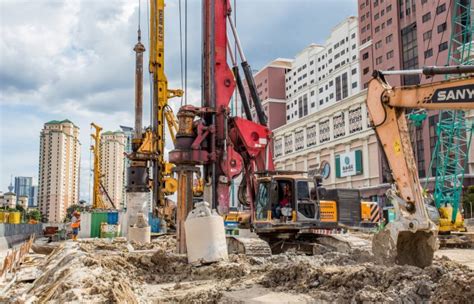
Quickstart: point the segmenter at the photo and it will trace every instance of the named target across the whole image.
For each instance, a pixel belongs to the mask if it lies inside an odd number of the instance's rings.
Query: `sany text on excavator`
[[[375,72],[373,80],[369,83],[367,100],[368,110],[376,133],[388,161],[394,181],[393,188],[387,192],[387,196],[394,206],[396,217],[395,221],[387,224],[386,229],[374,238],[373,249],[375,256],[402,264],[408,264],[423,267],[431,265],[434,252],[437,248],[437,238],[438,228],[430,218],[426,200],[423,194],[410,141],[405,109],[474,109],[474,79],[472,75],[444,81],[415,86],[397,87],[391,87],[385,80],[384,75],[393,74],[422,73],[426,75],[443,74],[455,74],[474,73],[474,66],[461,66],[457,67],[427,67],[422,70]]]

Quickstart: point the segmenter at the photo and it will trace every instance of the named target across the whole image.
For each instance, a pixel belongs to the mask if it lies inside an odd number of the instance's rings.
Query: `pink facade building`
[[[285,72],[291,68],[291,59],[278,58],[269,63],[254,75],[256,87],[265,112],[268,118],[268,127],[272,130],[286,124]],[[244,82],[244,86],[247,98],[250,104],[253,121],[257,121],[257,118],[255,108],[251,100],[250,93],[246,82]]]
[[[431,0],[359,0],[359,27],[361,78],[362,87],[366,88],[374,70],[391,70],[412,69],[432,65],[443,65],[447,64],[448,48],[451,30],[451,10],[449,6],[454,1],[444,0],[435,1]],[[389,76],[388,80],[392,85],[425,83],[432,80],[422,76]],[[436,79],[442,79],[441,75]]]
[[[454,1],[442,0],[358,0],[360,55],[361,87],[366,89],[374,70],[403,70],[420,68],[424,66],[446,65],[448,60],[448,51],[451,35],[451,16],[453,11]],[[422,122],[421,126],[411,126],[411,136],[420,178],[433,177],[436,169],[434,165],[430,173],[430,162],[437,140],[436,129],[439,118],[437,111],[430,111],[427,118]],[[393,86],[418,84],[441,80],[445,77],[440,75],[433,78],[428,78],[422,75],[396,76],[387,76],[387,81]],[[474,177],[466,171],[465,181],[466,185],[474,183]],[[433,187],[434,178],[430,178],[430,187]]]

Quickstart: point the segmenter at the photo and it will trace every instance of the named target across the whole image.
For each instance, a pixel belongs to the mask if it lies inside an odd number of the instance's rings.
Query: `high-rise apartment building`
[[[132,152],[132,141],[134,133],[134,129],[132,127],[124,126],[120,126],[121,129],[125,136],[125,143],[124,152],[128,154]],[[124,165],[123,190],[123,204],[122,208],[126,208],[126,196],[125,191],[126,193],[127,179],[127,168],[128,168],[130,164],[130,160],[127,156],[124,161]]]
[[[286,73],[285,86],[287,103],[286,108],[287,122],[292,122],[307,116],[359,92],[360,88],[359,77],[359,55],[358,22],[357,17],[349,17],[334,27],[329,37],[324,45],[311,44],[297,55],[292,64],[291,70]]]
[[[40,136],[39,176],[38,195],[38,206],[44,218],[49,222],[57,223],[62,222],[66,214],[66,209],[73,204],[77,204],[79,200],[80,150],[81,145],[79,139],[79,128],[67,119],[60,121],[55,120],[45,123]]]
[[[286,124],[286,116],[285,75],[291,68],[292,60],[284,58],[277,58],[258,71],[254,76],[256,86],[258,95],[262,103],[262,106],[268,118],[268,127],[272,130]],[[258,121],[255,108],[253,103],[249,101],[250,105],[252,118],[253,121]],[[252,100],[250,94],[247,83],[245,81],[244,86],[245,91],[248,101]]]
[[[433,65],[445,65],[447,61],[449,41],[451,32],[451,10],[449,6],[453,6],[454,1],[442,0],[437,1],[429,0],[359,0],[360,55],[362,88],[366,88],[374,70],[390,70],[413,69],[424,66]],[[388,76],[389,83],[393,85],[405,84],[405,85],[422,83],[433,80],[415,75],[409,76]],[[442,76],[436,76],[435,80],[442,79]]]
[[[17,197],[23,196],[27,196],[28,198],[28,206],[31,206],[33,203],[33,195],[34,195],[32,186],[33,178],[31,177],[15,177],[14,184],[14,191]]]
[[[420,68],[424,66],[444,65],[448,64],[448,52],[452,29],[451,20],[455,1],[441,0],[437,1],[431,0],[358,0],[359,21],[361,85],[366,88],[374,70],[402,70]],[[427,111],[427,117],[420,126],[411,126],[411,135],[420,178],[430,177],[429,189],[433,187],[435,171],[435,167],[430,168],[431,158],[438,139],[436,130],[439,119],[438,111]],[[386,77],[388,82],[394,86],[424,83],[445,79],[443,74],[430,78],[420,75],[402,76],[392,75]],[[470,158],[465,177],[465,185],[473,184],[474,180],[473,170],[474,166],[474,147],[471,146]],[[472,113],[468,113],[467,118],[472,120]]]
[[[110,198],[117,208],[121,209],[124,204],[124,170],[126,137],[123,131],[109,132],[111,131],[102,133],[100,150],[101,156],[101,172],[104,176],[101,180]]]

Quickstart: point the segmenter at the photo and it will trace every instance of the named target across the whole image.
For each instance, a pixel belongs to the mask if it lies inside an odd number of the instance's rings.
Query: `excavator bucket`
[[[390,264],[411,265],[423,268],[431,265],[434,253],[437,249],[438,245],[436,231],[430,230],[423,230],[413,231],[406,229],[395,223],[389,223],[385,228],[374,236],[372,244],[372,250],[375,257],[378,262],[384,264]]]
[[[372,244],[372,251],[378,263],[389,264],[411,265],[423,268],[431,265],[434,253],[438,248],[438,242],[437,235],[438,231],[437,226],[434,221],[437,221],[439,217],[436,208],[423,203],[419,204],[419,208],[424,208],[413,213],[407,212],[406,205],[402,199],[397,195],[395,191],[389,190],[387,193],[387,197],[392,203],[394,207],[395,219],[386,225],[385,228],[374,236]]]

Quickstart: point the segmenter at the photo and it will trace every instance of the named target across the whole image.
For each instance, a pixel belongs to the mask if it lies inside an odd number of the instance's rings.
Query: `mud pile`
[[[444,259],[435,260],[433,265],[423,269],[412,266],[396,266],[388,267],[365,261],[357,263],[360,259],[365,260],[368,256],[355,257],[350,254],[332,253],[332,257],[327,255],[322,261],[318,259],[310,260],[297,257],[280,264],[276,267],[272,266],[260,281],[263,286],[279,291],[290,291],[296,293],[306,293],[315,299],[333,302],[355,302],[414,303],[430,301],[434,302],[469,303],[474,299],[474,272],[466,267]]]
[[[8,292],[11,302],[58,303],[83,301],[97,303],[148,303],[152,302],[199,303],[229,302],[229,293],[255,290],[289,294],[293,296],[304,295],[318,301],[349,303],[354,302],[379,302],[392,303],[429,301],[434,302],[467,303],[474,298],[474,271],[446,259],[436,259],[433,265],[424,269],[410,266],[396,266],[390,267],[374,264],[372,254],[366,251],[354,250],[350,253],[328,252],[322,255],[304,256],[292,252],[264,258],[230,255],[229,261],[196,267],[187,264],[186,256],[174,254],[175,240],[171,237],[163,237],[152,243],[131,249],[126,242],[119,240],[114,241],[96,240],[76,243],[66,242],[52,252],[39,267],[41,274],[34,282],[18,284]]]

